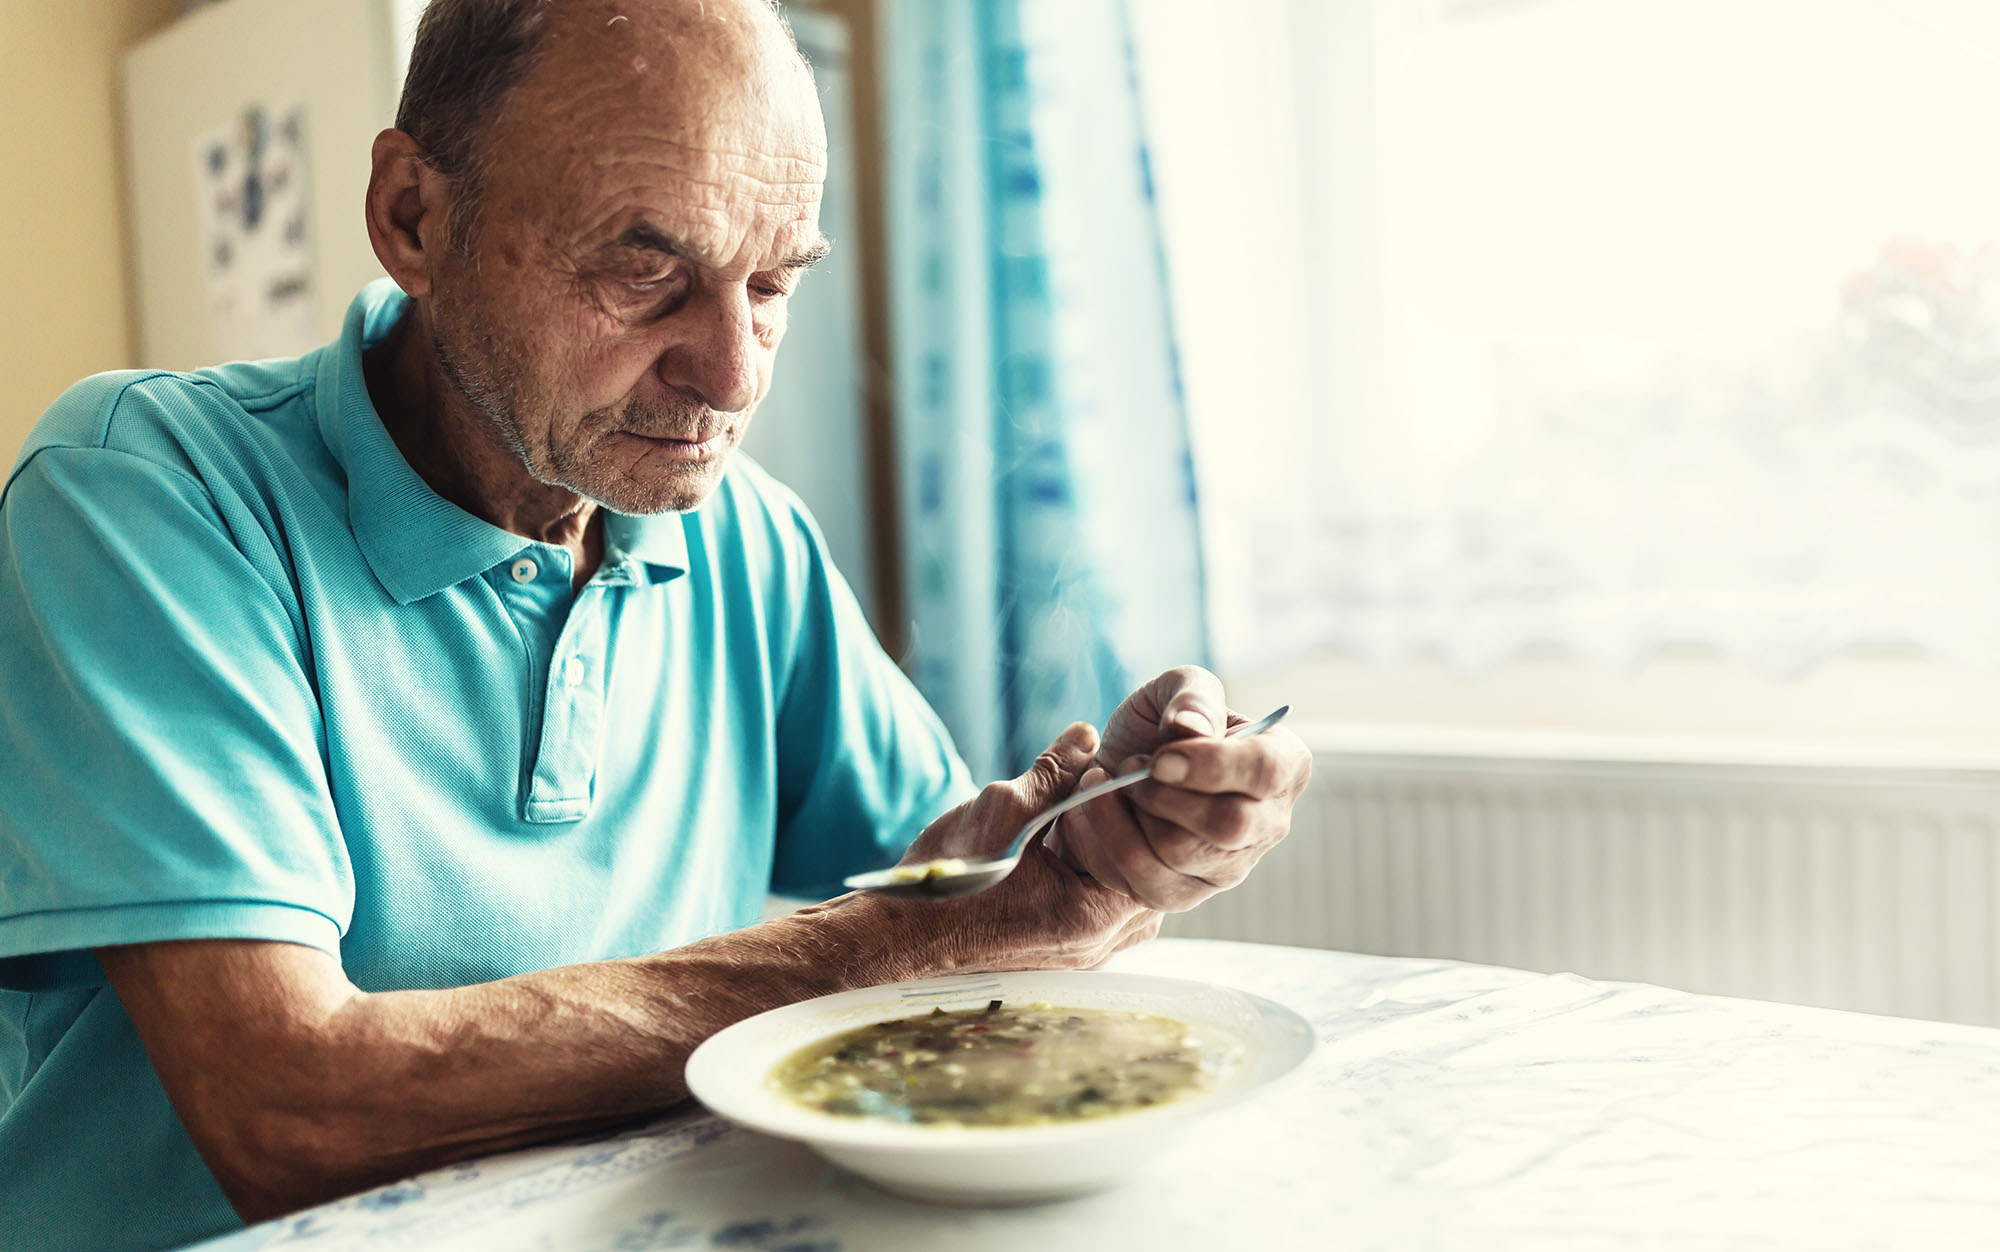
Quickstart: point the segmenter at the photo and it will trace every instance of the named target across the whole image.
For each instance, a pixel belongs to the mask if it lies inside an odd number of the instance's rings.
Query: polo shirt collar
[[[666,582],[687,572],[689,562],[686,529],[689,515],[673,512],[643,516],[619,514],[605,509],[605,565],[630,564],[636,566],[635,575],[646,582]]]
[[[362,351],[388,335],[408,307],[408,298],[387,278],[365,286],[348,308],[340,338],[324,350],[316,370],[317,418],[323,440],[347,473],[349,522],[366,561],[382,586],[401,604],[410,604],[510,560],[533,542],[482,520],[438,495],[409,465],[386,430],[369,397],[362,367]],[[606,511],[606,566],[632,561],[635,578],[662,583],[687,571],[688,555],[683,514],[628,517]]]

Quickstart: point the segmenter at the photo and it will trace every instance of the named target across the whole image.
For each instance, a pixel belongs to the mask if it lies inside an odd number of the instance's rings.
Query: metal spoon
[[[1100,796],[1131,786],[1152,777],[1151,765],[1075,793],[1028,821],[1001,855],[985,858],[939,858],[926,863],[903,865],[849,876],[843,881],[847,888],[894,896],[944,898],[970,894],[988,888],[1013,870],[1032,836],[1070,810]],[[1261,734],[1275,726],[1289,713],[1291,705],[1285,705],[1257,720],[1230,729],[1224,737],[1245,737]]]

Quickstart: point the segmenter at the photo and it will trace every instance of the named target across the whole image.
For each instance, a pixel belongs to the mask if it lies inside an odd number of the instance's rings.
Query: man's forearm
[[[473,1155],[629,1121],[666,1108],[685,1097],[684,1064],[695,1046],[722,1027],[775,1006],[841,990],[949,969],[955,961],[940,921],[889,901],[846,897],[784,918],[655,955],[546,970],[461,989],[364,994],[353,990],[327,955],[290,945],[228,942],[152,944],[99,953],[195,1143],[244,1218],[259,1220]]]
[[[1005,880],[975,895],[940,902],[850,895],[774,921],[654,955],[545,970],[460,989],[363,994],[349,982],[334,955],[293,944],[228,940],[165,942],[101,949],[98,955],[191,1139],[241,1216],[256,1221],[466,1157],[641,1118],[683,1099],[686,1057],[709,1034],[759,1011],[843,989],[969,969],[1083,968],[1157,932],[1160,915],[1071,871],[1035,844]],[[926,841],[979,832],[969,848],[999,847],[1021,822],[1070,788],[1096,743],[1093,735],[1066,735],[1020,779],[994,784],[932,825]]]

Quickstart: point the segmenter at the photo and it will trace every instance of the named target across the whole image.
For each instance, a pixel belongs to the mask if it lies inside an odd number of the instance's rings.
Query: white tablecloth
[[[201,1245],[216,1250],[283,1248],[509,1252],[632,1252],[676,1247],[821,1252],[943,1248],[1016,1252],[1114,1249],[1744,1249],[2000,1248],[2000,1030],[1865,1016],[1480,966],[1211,941],[1161,940],[1120,956],[1114,968],[1228,983],[1290,1004],[1316,1023],[1321,1044],[1305,1071],[1256,1099],[1205,1119],[1133,1184],[1093,1197],[1019,1210],[949,1210],[892,1198],[829,1166],[810,1151],[690,1112],[616,1139],[519,1152],[456,1166]]]

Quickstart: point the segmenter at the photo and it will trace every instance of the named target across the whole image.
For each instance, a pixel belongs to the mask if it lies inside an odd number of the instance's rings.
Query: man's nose
[[[760,350],[747,290],[734,284],[708,288],[684,306],[679,319],[683,333],[660,357],[662,382],[693,395],[708,407],[721,412],[738,412],[755,403],[758,383],[757,363]]]

